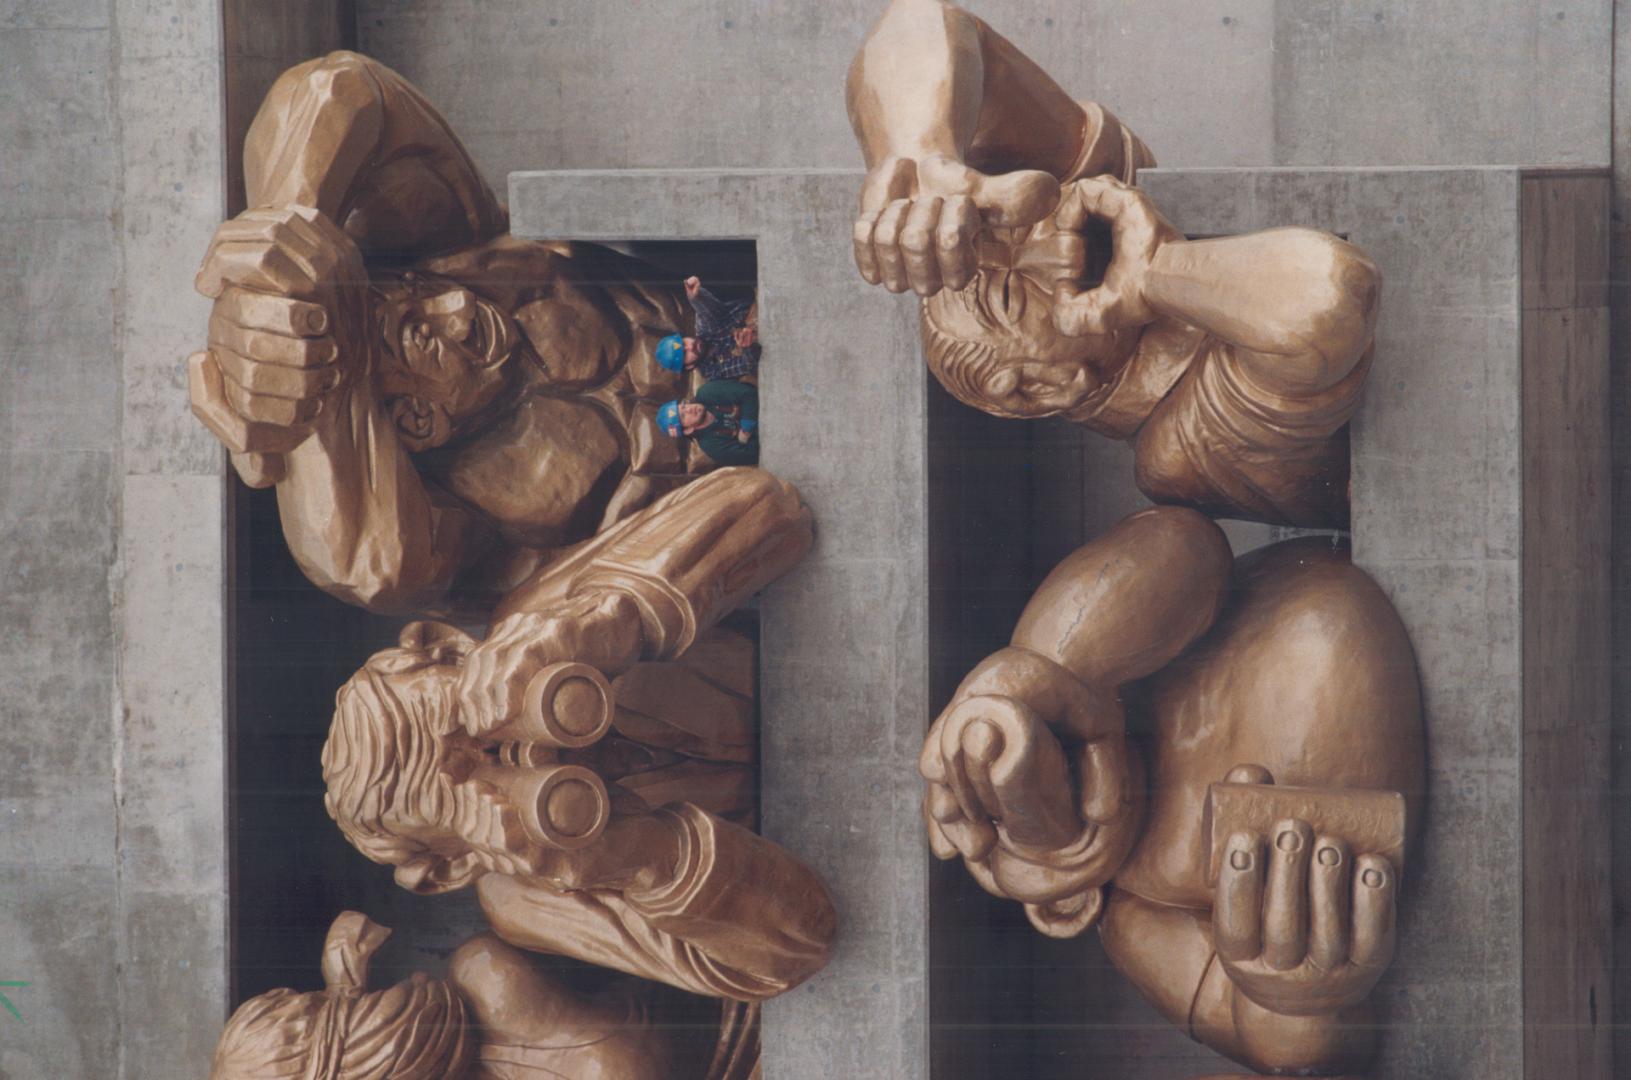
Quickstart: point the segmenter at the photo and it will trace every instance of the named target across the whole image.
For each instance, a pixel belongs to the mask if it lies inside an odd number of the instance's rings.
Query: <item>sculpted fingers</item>
[[[986,819],[967,819],[951,790],[944,785],[932,784],[926,794],[924,806],[926,818],[930,823],[931,846],[940,858],[950,858],[938,844],[948,845],[952,852],[974,862],[979,862],[987,858],[996,842],[995,827]]]
[[[980,215],[972,199],[967,196],[952,196],[944,200],[936,227],[934,241],[941,282],[944,287],[956,291],[966,287],[973,277],[977,267],[975,242],[981,227]]]
[[[900,233],[911,205],[911,200],[899,199],[889,204],[878,216],[872,235],[872,248],[882,284],[891,292],[898,293],[906,291],[909,286],[903,255],[900,248]]]
[[[1348,957],[1350,881],[1351,860],[1345,844],[1336,838],[1320,837],[1315,840],[1309,880],[1309,903],[1310,921],[1308,958],[1313,965],[1324,972],[1334,972],[1346,963]]]
[[[1271,970],[1284,971],[1299,966],[1307,955],[1309,858],[1313,839],[1311,827],[1304,821],[1287,820],[1274,826],[1268,860],[1268,878],[1263,910],[1263,960]]]
[[[1103,286],[1084,291],[1073,281],[1061,280],[1056,283],[1054,293],[1053,320],[1060,332],[1068,336],[1100,335],[1107,332],[1106,317],[1113,300],[1110,290]]]
[[[909,158],[895,158],[881,163],[870,172],[863,183],[860,201],[860,216],[876,215],[892,202],[911,197],[915,192],[918,178],[916,162]]]
[[[863,279],[869,284],[879,284],[883,278],[874,244],[874,235],[880,216],[886,208],[896,201],[907,199],[914,193],[916,182],[916,163],[909,159],[895,159],[882,163],[869,173],[862,187],[859,212],[853,228],[853,244],[855,261]]]
[[[198,291],[211,298],[218,298],[230,283],[260,291],[282,294],[308,293],[312,288],[309,265],[297,260],[287,248],[255,242],[228,241],[212,248],[194,283]]]
[[[853,231],[853,245],[855,262],[862,277],[869,285],[879,284],[882,280],[881,272],[873,245],[873,237],[880,212],[875,211],[861,214],[857,219]]]
[[[335,386],[339,379],[339,368],[334,365],[312,368],[291,367],[272,363],[263,363],[248,359],[236,351],[212,346],[212,354],[216,357],[225,378],[249,394],[293,400],[317,398]]]
[[[285,428],[294,428],[307,424],[316,417],[320,402],[312,399],[294,399],[258,394],[227,378],[223,384],[226,399],[233,410],[240,416],[251,422]],[[218,362],[224,354],[216,353]]]
[[[212,347],[233,351],[260,362],[292,368],[317,368],[332,364],[338,358],[335,343],[327,337],[299,337],[244,327],[229,319],[223,312],[212,313],[209,328],[209,340]]]
[[[1397,877],[1390,862],[1381,855],[1365,855],[1356,860],[1352,900],[1353,936],[1350,960],[1355,966],[1380,970],[1391,961],[1395,947]]]
[[[1261,838],[1255,834],[1242,832],[1230,836],[1217,885],[1214,909],[1214,946],[1222,960],[1241,963],[1255,959],[1262,951],[1262,909],[1264,886]]]
[[[327,333],[331,325],[329,313],[322,305],[293,298],[235,287],[227,286],[217,301],[213,313],[245,328],[296,337],[318,337]]]
[[[914,201],[907,213],[900,232],[901,256],[911,288],[920,296],[932,296],[940,290],[942,282],[936,243],[938,223],[945,201],[937,196],[925,196]]]
[[[966,191],[985,216],[985,224],[995,228],[1020,228],[1036,224],[1059,206],[1059,180],[1041,170],[1021,170],[996,176],[986,176],[969,169],[970,176]]]

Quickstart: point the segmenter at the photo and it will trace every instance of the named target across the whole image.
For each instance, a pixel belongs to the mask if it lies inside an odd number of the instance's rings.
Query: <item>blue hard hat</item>
[[[663,338],[657,346],[655,355],[660,366],[669,371],[678,373],[684,370],[685,353],[682,335],[674,334]]]
[[[663,404],[657,411],[656,420],[659,427],[663,432],[671,437],[679,437],[682,432],[678,410],[680,402],[676,399]]]

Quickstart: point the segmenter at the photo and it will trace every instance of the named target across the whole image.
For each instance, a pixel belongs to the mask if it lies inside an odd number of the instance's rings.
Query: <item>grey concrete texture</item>
[[[182,359],[200,336],[208,308],[191,290],[191,272],[222,211],[219,5],[210,0],[13,1],[0,10],[0,311],[9,348],[0,400],[0,615],[5,663],[0,666],[0,748],[10,765],[0,779],[0,880],[8,903],[0,936],[0,978],[31,983],[12,994],[23,1020],[0,1014],[0,1076],[133,1077],[203,1075],[224,1008],[226,951],[222,689],[221,453],[186,410]]]
[[[1102,101],[1139,132],[1166,166],[1417,165],[1508,163],[1602,163],[1608,161],[1612,11],[1606,0],[1443,0],[1430,4],[1385,0],[1361,5],[1325,0],[969,0],[965,5],[1015,42],[1073,94]],[[359,46],[418,82],[446,112],[490,176],[528,168],[727,167],[833,167],[859,162],[841,105],[844,72],[884,0],[850,0],[816,4],[795,0],[661,0],[633,6],[569,0],[357,0]]]
[[[509,183],[513,231],[525,236],[587,240],[754,238],[757,246],[759,318],[767,355],[761,373],[765,468],[797,485],[816,517],[816,547],[804,563],[760,598],[763,830],[820,871],[841,911],[839,937],[832,963],[805,986],[764,1007],[767,1076],[926,1076],[926,852],[922,843],[915,758],[928,711],[924,369],[918,357],[915,304],[894,302],[863,283],[852,269],[849,238],[858,171],[652,171],[516,173]],[[840,394],[850,417],[841,426],[831,423],[833,395]]]
[[[6,992],[24,1019],[0,1012],[0,1076],[114,1076],[119,1035],[114,937],[117,903],[111,755],[115,695],[115,634],[107,581],[116,559],[118,385],[111,359],[115,326],[109,299],[115,274],[112,219],[117,185],[114,102],[106,79],[113,37],[106,4],[0,3],[0,324],[5,342],[0,398],[0,731],[0,894],[0,980],[30,983]]]

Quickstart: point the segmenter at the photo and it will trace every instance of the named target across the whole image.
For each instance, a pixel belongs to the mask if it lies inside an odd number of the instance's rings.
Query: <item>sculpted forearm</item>
[[[375,410],[369,390],[361,386],[298,448],[286,455],[286,476],[278,486],[279,508],[287,544],[307,577],[330,594],[380,613],[430,612],[444,606],[449,584],[480,546],[485,528],[466,510],[453,504],[437,505],[386,419]]]
[[[890,158],[920,159],[941,156],[990,170],[1040,169],[1062,178],[1081,150],[1086,112],[1037,65],[978,18],[938,0],[895,0],[874,29],[851,66],[846,96],[851,120],[869,169]]]
[[[889,157],[916,158],[939,154],[961,160],[975,135],[985,80],[977,19],[935,0],[896,0],[873,30],[852,63],[846,87],[846,101],[852,125],[869,169]]]
[[[385,110],[375,81],[367,69],[376,63],[352,53],[335,53],[291,68],[279,77],[253,120],[245,144],[245,182],[249,206],[293,204],[317,208],[334,220],[344,222],[341,213],[359,173],[377,149],[385,127]]]
[[[1371,343],[1381,284],[1380,272],[1361,250],[1327,233],[1301,228],[1284,228],[1220,239],[1166,242],[1153,256],[1144,285],[1144,297],[1153,311],[1198,327],[1241,348],[1240,362],[1264,389],[1293,396],[1316,393],[1334,385],[1351,372]]]
[[[253,121],[245,145],[245,191],[251,207],[294,205],[316,208],[343,227],[370,253],[419,256],[487,239],[505,229],[505,213],[467,153],[435,108],[410,84],[379,62],[352,52],[337,52],[292,68],[279,78]]]

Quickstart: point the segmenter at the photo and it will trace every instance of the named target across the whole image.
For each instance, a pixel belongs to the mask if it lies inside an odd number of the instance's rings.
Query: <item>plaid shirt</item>
[[[690,300],[696,316],[696,335],[701,356],[697,368],[705,381],[736,379],[754,373],[759,362],[761,349],[757,342],[745,349],[739,348],[734,341],[734,331],[744,325],[748,313],[753,305],[751,301],[722,302],[704,287],[699,287],[697,295]]]

